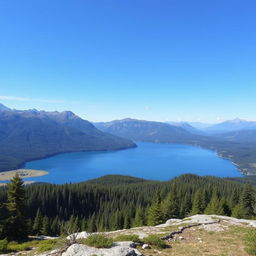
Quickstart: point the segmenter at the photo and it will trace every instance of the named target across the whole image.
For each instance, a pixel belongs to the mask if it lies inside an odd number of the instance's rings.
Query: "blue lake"
[[[231,161],[222,159],[217,156],[215,152],[188,145],[172,144],[162,144],[137,142],[138,147],[119,151],[99,152],[81,152],[61,154],[41,160],[37,160],[26,163],[25,168],[32,169],[38,169],[50,171],[48,175],[40,177],[25,179],[30,180],[55,183],[59,184],[73,182],[78,182],[110,174],[118,174],[139,177],[147,179],[162,180],[167,180],[185,173],[191,173],[201,175],[207,175],[223,177],[236,177],[242,175]]]

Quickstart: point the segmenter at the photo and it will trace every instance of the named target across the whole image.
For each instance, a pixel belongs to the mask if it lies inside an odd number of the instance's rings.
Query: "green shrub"
[[[122,234],[113,239],[116,241],[128,241],[137,242],[141,242],[138,235],[131,234],[129,235]]]
[[[93,234],[91,235],[85,239],[82,239],[81,242],[82,243],[87,245],[90,246],[98,248],[109,248],[111,247],[113,243],[113,239],[111,238],[109,238],[102,234]]]
[[[41,253],[42,252],[44,252],[52,250],[55,248],[58,241],[59,240],[53,239],[49,240],[44,240],[39,242],[41,243],[38,243],[38,247],[37,251]]]
[[[156,235],[149,235],[149,236],[143,239],[143,242],[157,247],[158,248],[166,248],[167,245],[166,245],[165,241],[161,240],[160,237],[159,237]]]
[[[256,229],[252,229],[247,233],[246,238],[246,245],[247,247],[245,249],[248,254],[252,255],[256,255]]]
[[[0,253],[5,253],[9,250],[7,249],[8,247],[8,243],[7,239],[3,239],[5,240],[0,240]]]
[[[23,251],[30,250],[32,246],[31,247],[31,242],[19,243],[12,241],[14,242],[10,242],[8,245],[8,251],[16,252],[21,251]]]

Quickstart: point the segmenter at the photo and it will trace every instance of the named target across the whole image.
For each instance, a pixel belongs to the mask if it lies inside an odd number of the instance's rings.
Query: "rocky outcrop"
[[[152,234],[157,235],[163,239],[168,241],[169,245],[177,240],[181,243],[186,243],[187,239],[190,239],[191,235],[187,236],[188,232],[193,232],[193,230],[201,229],[202,231],[221,232],[227,230],[232,226],[239,226],[251,228],[252,227],[256,227],[256,220],[237,219],[231,217],[215,215],[195,215],[184,219],[171,219],[163,224],[155,226],[139,227],[128,229],[106,232],[105,235],[112,237],[116,237],[120,235],[137,235],[142,239]],[[131,242],[115,242],[111,248],[95,248],[76,243],[61,249],[46,253],[39,256],[143,256],[136,248],[136,244]],[[88,237],[91,233],[83,232],[79,232],[67,237],[71,241],[73,235],[77,241]],[[146,244],[140,244],[137,248],[143,252],[152,246]],[[203,237],[198,237],[193,239],[198,243],[203,243]],[[170,233],[166,236],[169,229]]]
[[[61,255],[63,256],[113,256],[142,256],[142,254],[137,250],[133,248],[133,243],[129,242],[117,242],[119,243],[114,243],[112,247],[110,248],[95,248],[80,244],[74,244],[67,249],[68,250]]]

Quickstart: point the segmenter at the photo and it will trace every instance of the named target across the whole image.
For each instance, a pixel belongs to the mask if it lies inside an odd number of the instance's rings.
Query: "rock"
[[[197,238],[198,242],[201,243],[202,243],[202,238],[198,237],[200,238]]]
[[[84,232],[75,233],[71,235],[70,235],[66,238],[70,240],[71,239],[73,238],[71,237],[75,237],[77,239],[85,239],[86,238],[91,234],[85,231],[82,231]]]
[[[180,240],[184,240],[185,238],[181,236],[179,236],[178,239]]]
[[[119,242],[113,244],[113,247],[109,248],[95,248],[80,244],[74,244],[69,247],[66,252],[63,253],[62,256],[91,256],[95,255],[106,256],[142,256],[142,254],[137,250],[131,247],[132,242]]]
[[[150,248],[149,244],[144,244],[142,245],[142,249],[146,250],[144,249],[150,249]]]

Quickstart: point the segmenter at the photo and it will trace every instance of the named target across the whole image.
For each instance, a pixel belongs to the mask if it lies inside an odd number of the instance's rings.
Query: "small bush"
[[[0,253],[6,253],[8,249],[7,250],[8,244],[8,242],[5,238],[4,240],[0,240]]]
[[[44,252],[52,250],[55,248],[58,241],[59,240],[53,239],[51,240],[46,240],[40,241],[40,243],[38,245],[38,250],[36,251],[40,252]]]
[[[157,235],[149,235],[148,237],[144,238],[143,242],[157,247],[158,248],[166,248],[167,245],[166,245],[165,241],[161,240]]]
[[[98,248],[109,248],[111,247],[113,243],[113,239],[111,238],[109,238],[102,234],[93,234],[91,235],[85,239],[82,239],[81,242],[82,243],[87,245],[90,246]]]
[[[31,242],[18,243],[13,241],[14,242],[10,242],[8,245],[8,251],[17,252],[19,251],[23,251],[30,250],[32,246],[31,247]]]
[[[256,255],[256,230],[254,229],[252,229],[247,233],[246,238],[246,243],[247,247],[245,249],[248,254],[252,255]]]
[[[114,238],[115,241],[128,241],[137,242],[141,242],[141,240],[140,240],[138,235],[131,234],[129,235],[122,234]]]

